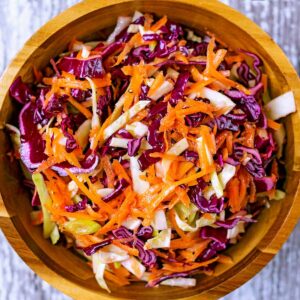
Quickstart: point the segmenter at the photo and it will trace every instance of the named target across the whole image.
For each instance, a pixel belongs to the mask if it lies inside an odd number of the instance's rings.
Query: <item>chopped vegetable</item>
[[[293,92],[288,92],[270,101],[269,81],[262,60],[257,54],[241,49],[237,52],[231,45],[227,46],[211,33],[202,34],[203,28],[188,29],[165,16],[159,17],[147,13],[135,12],[133,17],[120,16],[112,33],[101,41],[84,42],[72,39],[67,51],[51,59],[45,70],[34,70],[37,83],[24,83],[20,77],[16,78],[10,89],[10,95],[20,108],[18,127],[6,124],[5,129],[11,137],[12,149],[7,154],[11,160],[20,160],[25,179],[23,184],[30,189],[34,211],[30,214],[32,226],[43,225],[44,236],[54,244],[65,241],[88,261],[101,288],[110,291],[106,280],[118,286],[124,286],[138,280],[146,281],[149,288],[160,284],[187,288],[196,286],[195,274],[203,272],[208,275],[213,273],[216,263],[232,263],[232,259],[222,253],[240,240],[251,223],[256,222],[263,205],[272,200],[285,201],[283,161],[286,132],[281,119],[296,110]]]
[[[48,212],[47,206],[51,206],[52,202],[52,200],[49,194],[43,178],[42,174],[38,173],[32,175],[32,179],[36,187],[41,203],[43,215],[43,232],[44,238],[49,238],[51,234],[55,228],[55,224],[52,220],[51,222],[51,217],[49,211]]]
[[[160,248],[166,248],[170,247],[171,233],[171,229],[169,228],[170,229],[166,229],[159,232],[157,236],[151,239],[147,240],[145,246],[147,249]]]
[[[136,258],[132,257],[129,258],[121,263],[127,270],[133,274],[138,278],[141,278],[143,275],[146,269]]]
[[[63,224],[65,230],[75,235],[81,235],[92,234],[98,231],[101,227],[97,222],[89,220],[71,220],[73,221],[68,221]]]
[[[268,117],[273,120],[277,120],[290,114],[296,111],[296,108],[294,96],[292,91],[288,92],[284,94],[279,96],[272,100],[264,106],[264,108]]]

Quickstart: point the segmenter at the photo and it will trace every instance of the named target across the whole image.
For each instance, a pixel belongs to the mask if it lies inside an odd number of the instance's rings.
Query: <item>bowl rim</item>
[[[300,189],[299,185],[300,171],[300,151],[294,151],[293,156],[293,172],[297,186],[297,191],[295,195],[289,212],[278,231],[269,239],[263,238],[254,251],[235,276],[225,279],[218,285],[200,295],[196,296],[188,297],[188,299],[201,299],[214,298],[222,296],[237,288],[250,279],[270,261],[278,251],[291,233],[300,216]],[[136,2],[136,0],[118,0],[104,1],[84,0],[67,9],[49,21],[44,25],[35,33],[30,38],[8,66],[1,77],[0,86],[0,110],[2,110],[3,104],[8,92],[9,87],[18,73],[21,67],[25,64],[27,59],[38,49],[38,45],[42,44],[63,27],[83,16],[94,11],[107,7],[126,2]],[[79,293],[84,291],[86,299],[94,299],[96,293],[61,276],[44,264],[42,260],[34,253],[22,238],[15,226],[14,217],[14,213],[5,204],[0,193],[0,226],[9,242],[13,247],[17,253],[33,271],[50,284],[64,293],[74,298],[78,297]],[[297,73],[279,46],[257,25],[240,12],[216,0],[210,0],[209,3],[205,0],[164,0],[164,2],[176,2],[192,6],[203,7],[207,10],[214,10],[214,14],[231,15],[230,22],[245,31],[251,30],[256,33],[256,40],[259,45],[276,51],[277,59],[277,65],[284,75],[288,86],[294,93],[297,106],[300,107],[300,82]],[[292,117],[293,128],[300,127],[300,111],[298,110]],[[300,146],[300,134],[294,136],[294,145]],[[110,295],[101,294],[102,299],[113,299]],[[264,260],[264,265],[258,262]]]

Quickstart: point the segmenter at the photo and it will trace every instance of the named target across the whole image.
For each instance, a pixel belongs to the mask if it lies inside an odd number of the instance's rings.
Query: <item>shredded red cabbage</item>
[[[88,77],[93,78],[98,78],[102,77],[105,73],[105,71],[102,64],[102,57],[100,56],[90,58],[86,59],[81,59],[70,57],[64,57],[58,62],[57,66],[59,70],[67,72],[76,76],[80,78],[84,78]]]
[[[31,100],[34,95],[30,87],[22,81],[21,76],[17,77],[13,83],[9,88],[10,96],[20,103],[23,104]]]

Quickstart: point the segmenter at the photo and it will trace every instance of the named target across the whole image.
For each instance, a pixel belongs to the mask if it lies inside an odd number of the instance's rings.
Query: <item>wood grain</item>
[[[65,7],[78,1],[23,1],[19,3],[12,1],[6,1],[2,0],[3,17],[0,21],[1,28],[0,65],[2,70],[7,63],[7,61],[22,44],[25,38],[27,38],[32,32],[49,18]],[[274,5],[274,0],[270,6],[267,1],[230,1],[231,4],[236,5],[239,9],[243,10],[257,21],[262,21],[262,26],[274,36],[284,47],[283,47],[292,58],[295,65],[299,65],[299,55],[294,55],[299,49],[299,35],[296,30],[297,18],[297,6],[299,11],[299,3],[291,1],[282,1],[278,2],[278,6]],[[299,295],[299,291],[294,292],[297,281],[297,276],[291,276],[287,277],[288,274],[295,274],[294,264],[300,261],[295,250],[290,256],[291,261],[287,260],[282,254],[280,262],[276,264],[272,263],[273,267],[267,274],[268,276],[247,284],[248,288],[246,290],[242,288],[232,296],[227,296],[228,300],[232,297],[240,299],[263,299],[267,298],[276,299],[284,299],[288,295],[287,291],[293,291],[293,296]],[[42,283],[37,279],[33,279],[39,287],[35,292],[32,288],[33,284],[28,281],[23,281],[30,272],[22,272],[22,276],[18,276],[16,271],[12,275],[18,277],[0,276],[0,291],[1,299],[29,299],[33,297],[36,299],[65,299],[64,296],[54,293],[46,284]],[[8,260],[8,263],[4,262],[4,270],[14,269],[10,265],[13,260]],[[296,239],[291,248],[287,245],[284,249],[296,249],[296,245],[299,245],[299,239]],[[289,289],[286,290],[285,285],[281,286],[276,283],[288,285]],[[13,267],[19,266],[19,260]],[[265,20],[274,20],[269,23]],[[270,276],[272,279],[272,284],[270,284]],[[5,271],[5,276],[10,274]],[[12,292],[18,290],[18,294]],[[280,11],[274,8],[279,7]],[[290,15],[286,14],[290,11]],[[10,35],[10,39],[6,38]],[[3,244],[1,240],[1,248]],[[269,268],[268,266],[263,272]]]

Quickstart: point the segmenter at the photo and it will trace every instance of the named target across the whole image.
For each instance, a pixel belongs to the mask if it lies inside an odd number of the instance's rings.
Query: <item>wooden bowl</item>
[[[212,299],[225,295],[245,282],[257,273],[278,251],[291,232],[300,215],[299,179],[300,163],[300,120],[299,116],[300,102],[300,86],[298,76],[286,57],[272,39],[250,20],[231,8],[214,0],[144,0],[140,1],[124,0],[87,0],[67,10],[41,28],[26,44],[7,69],[2,77],[0,91],[0,153],[1,157],[0,188],[0,225],[8,240],[20,256],[38,275],[58,289],[75,299],[146,299]],[[62,52],[73,37],[91,39],[102,29],[114,26],[118,15],[131,15],[136,9],[161,15],[166,14],[171,19],[194,28],[205,28],[214,33],[233,48],[243,48],[257,53],[263,60],[269,77],[273,97],[293,89],[299,111],[285,120],[288,140],[285,154],[287,171],[286,199],[271,203],[271,207],[263,211],[257,223],[251,226],[239,244],[228,250],[234,261],[233,266],[217,265],[215,277],[199,276],[197,287],[186,289],[166,286],[147,290],[142,283],[120,288],[112,285],[112,293],[109,295],[98,287],[92,272],[85,262],[71,251],[59,246],[52,246],[49,241],[43,239],[41,228],[31,226],[29,216],[31,209],[28,191],[20,184],[22,176],[17,163],[12,163],[6,154],[11,146],[7,135],[3,129],[4,122],[11,121],[18,115],[14,111],[15,106],[11,101],[8,94],[9,87],[15,78],[20,75],[29,83],[32,78],[32,67],[43,68],[48,64],[50,58]]]

